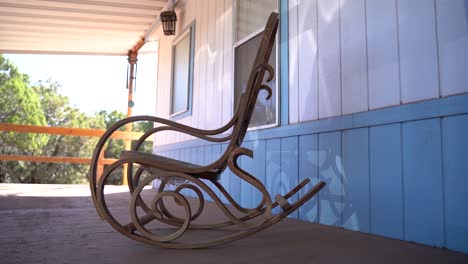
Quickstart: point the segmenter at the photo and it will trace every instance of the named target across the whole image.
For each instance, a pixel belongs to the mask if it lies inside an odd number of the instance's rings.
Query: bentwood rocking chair
[[[273,46],[278,25],[278,14],[272,13],[268,19],[247,85],[246,91],[242,95],[237,109],[232,119],[223,127],[213,130],[203,130],[190,127],[165,119],[149,116],[137,116],[124,119],[116,123],[100,138],[92,158],[89,177],[92,197],[100,217],[106,220],[119,232],[132,239],[148,244],[171,248],[201,248],[231,242],[260,231],[280,221],[297,209],[321,190],[326,183],[320,182],[295,202],[291,204],[287,201],[310,181],[305,180],[285,195],[276,195],[274,203],[263,183],[239,167],[238,158],[243,155],[253,158],[252,150],[241,147],[260,91],[264,90],[268,93],[267,100],[272,96],[271,88],[263,83],[265,74],[268,74],[267,82],[271,81],[274,75],[273,69],[268,63]],[[140,146],[149,137],[160,131],[175,131],[211,142],[228,142],[226,150],[216,161],[206,166],[202,166],[139,151]],[[98,161],[104,146],[113,133],[126,124],[138,121],[147,121],[162,124],[144,133],[131,150],[122,152],[120,159],[107,167],[101,175],[97,175]],[[123,224],[116,220],[107,207],[104,187],[109,176],[113,171],[127,164],[127,180],[131,198],[130,207],[131,222]],[[218,180],[227,166],[232,171],[232,175],[252,185],[262,196],[261,202],[254,208],[244,208],[235,201]],[[228,220],[210,223],[196,223],[196,219],[200,216],[204,209],[204,201],[203,192],[211,198]],[[182,241],[183,235],[197,229],[220,229],[229,227],[239,230],[219,237],[186,242]],[[157,193],[151,202],[145,202],[142,196],[142,189],[155,179],[161,182]],[[154,221],[158,221],[170,227],[171,235],[158,235],[145,226]],[[184,208],[185,213],[184,217],[176,216],[162,199],[172,198],[176,205]],[[196,212],[185,195],[184,188],[190,190],[199,198]],[[282,209],[278,215],[272,215],[272,209],[278,206]],[[231,205],[225,205],[217,194],[222,194]],[[139,216],[137,212],[144,212],[143,216]],[[232,127],[232,133],[227,132]],[[142,177],[144,172],[147,177]],[[208,185],[207,181],[213,183]]]

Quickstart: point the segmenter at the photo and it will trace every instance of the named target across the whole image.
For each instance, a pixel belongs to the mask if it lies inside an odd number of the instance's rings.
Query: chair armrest
[[[136,116],[123,119],[117,122],[108,129],[106,131],[101,137],[97,143],[91,159],[89,179],[93,200],[96,196],[96,185],[97,187],[96,177],[97,163],[99,159],[99,156],[106,142],[115,131],[129,123],[141,121],[148,121],[165,125],[165,126],[154,128],[146,133],[138,140],[137,149],[146,138],[152,134],[164,130],[174,130],[191,135],[195,137],[215,142],[223,142],[231,138],[231,135],[220,138],[213,138],[208,136],[220,134],[226,131],[234,125],[238,119],[238,114],[236,113],[230,121],[220,128],[212,130],[207,130],[199,129],[188,126],[169,120],[152,116]]]
[[[237,120],[237,115],[235,115],[228,123],[221,127],[217,129],[209,130],[200,129],[192,127],[170,120],[153,116],[137,116],[125,118],[117,122],[107,130],[112,133],[117,130],[121,127],[129,123],[141,121],[147,121],[161,124],[175,128],[181,129],[181,130],[197,134],[207,135],[215,135],[220,134],[226,131],[231,127],[232,127]]]
[[[191,131],[182,128],[178,128],[170,126],[160,126],[162,127],[157,127],[147,131],[140,137],[134,146],[132,150],[138,150],[138,149],[145,140],[150,136],[158,132],[165,131],[176,131],[182,133],[201,139],[212,142],[225,142],[231,139],[232,135],[228,135],[223,137],[211,137],[203,134],[195,133]]]
[[[223,142],[230,139],[231,135],[223,137],[217,138],[210,137],[210,135],[215,135],[223,133],[233,126],[238,119],[238,115],[237,112],[229,122],[220,128],[212,130],[208,130],[198,129],[169,120],[153,116],[137,116],[125,118],[117,122],[108,129],[106,131],[101,137],[98,142],[92,157],[92,160],[98,160],[99,155],[102,150],[104,145],[113,133],[122,127],[130,123],[141,121],[147,121],[166,125],[164,126],[155,128],[149,131],[142,136],[141,136],[136,145],[135,150],[139,147],[145,139],[154,133],[165,130],[173,130],[192,135],[192,136],[213,142]],[[92,162],[90,170],[95,171],[97,165]]]
[[[208,130],[198,129],[169,120],[152,116],[136,116],[123,119],[119,121],[109,128],[106,132],[102,137],[105,140],[113,133],[125,125],[129,123],[140,121],[151,121],[149,122],[164,124],[165,126],[156,127],[144,133],[138,140],[134,150],[137,150],[142,143],[150,136],[158,132],[163,131],[169,131],[167,130],[175,131],[190,135],[194,137],[198,138],[212,142],[224,142],[231,139],[231,135],[226,136],[217,138],[215,137],[210,137],[210,135],[215,135],[224,132],[230,128],[234,124],[237,119],[237,114],[226,125],[220,128],[212,130]]]

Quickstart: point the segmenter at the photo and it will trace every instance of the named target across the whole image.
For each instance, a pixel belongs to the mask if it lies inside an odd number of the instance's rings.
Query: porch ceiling
[[[0,0],[0,53],[34,53],[57,54],[89,54],[112,55],[126,55],[148,31],[152,31],[159,22],[159,14],[167,4],[168,0],[54,0]]]

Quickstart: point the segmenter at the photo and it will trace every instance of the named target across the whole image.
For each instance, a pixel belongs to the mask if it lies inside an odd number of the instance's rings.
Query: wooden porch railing
[[[103,135],[106,130],[100,129],[69,128],[61,127],[33,126],[35,125],[20,125],[16,124],[0,123],[0,132],[34,133],[41,134],[90,137],[99,137]],[[12,155],[8,155],[0,154],[0,160],[13,161],[26,161],[35,162],[58,163],[87,164],[91,163],[91,158],[75,157],[45,156]],[[125,145],[126,149],[129,148],[131,140],[136,140],[144,134],[139,132],[117,131],[110,137],[116,139],[121,139],[125,140]],[[104,166],[112,163],[116,161],[116,159],[103,158],[103,151],[98,163],[98,175],[101,175],[103,170]],[[153,140],[149,138],[148,140]]]

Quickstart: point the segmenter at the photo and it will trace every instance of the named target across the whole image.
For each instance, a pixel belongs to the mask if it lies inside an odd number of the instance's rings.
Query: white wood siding
[[[175,9],[178,16],[178,26],[177,34],[181,32],[195,20],[195,44],[194,65],[193,98],[192,115],[178,120],[178,122],[188,125],[207,129],[220,127],[231,119],[233,104],[232,94],[233,34],[233,0],[179,0]],[[155,34],[159,40],[160,50],[157,95],[157,116],[169,118],[170,89],[172,45],[173,37],[164,36],[160,28]],[[177,133],[167,133],[163,132],[157,141],[158,145],[168,144],[190,139],[189,136]]]
[[[299,120],[299,85],[300,87],[299,80],[299,54],[300,53],[297,52],[289,54],[289,99],[290,103],[289,110],[289,122],[293,123],[297,123]],[[299,46],[298,37],[299,37],[298,30],[298,11],[299,13],[298,4],[298,0],[290,0],[288,8],[289,29],[289,38],[288,45],[290,49],[295,50],[301,50]]]
[[[233,0],[224,0],[224,9],[223,20],[224,24],[223,47],[222,57],[221,60],[223,61],[222,82],[222,91],[223,91],[221,100],[222,102],[222,124],[226,124],[231,118],[233,113],[233,78],[232,80],[233,72],[233,15],[234,15],[233,8]]]
[[[318,86],[319,96],[318,100],[319,114],[319,118],[326,118],[341,115],[342,111],[341,104],[341,67],[340,44],[340,0],[318,0],[318,61]],[[300,52],[299,57],[302,52],[309,52],[306,50]],[[300,89],[307,89],[302,87]]]
[[[468,76],[467,72],[468,68],[468,2],[465,0],[437,0],[436,3],[439,61],[440,83],[442,94],[444,96],[466,92],[468,89]]]
[[[289,111],[290,123],[302,122],[364,111],[468,92],[468,75],[465,71],[468,67],[468,2],[464,0],[320,0],[289,0],[289,84]]]
[[[313,120],[318,118],[318,105],[309,103],[318,101],[318,40],[317,1],[306,1],[302,0],[300,8],[296,6],[298,13],[298,32],[302,32],[298,36],[298,46],[299,50],[309,50],[301,54],[298,67],[299,75],[299,87],[308,87],[308,89],[299,88],[298,117],[299,121]],[[294,101],[290,103],[293,105]]]
[[[369,109],[373,109],[400,104],[399,63],[398,36],[396,2],[395,0],[383,0],[379,1],[366,1],[366,13],[367,51],[369,90]]]
[[[464,0],[416,0],[412,1],[392,0],[289,0],[289,61],[283,63],[289,63],[289,109],[289,123],[297,123],[365,111],[468,92],[468,76],[465,72],[468,67],[468,3]],[[185,124],[201,128],[214,128],[222,126],[231,118],[233,111],[233,84],[234,0],[180,0],[176,8],[179,20],[179,32],[196,20],[193,103],[192,115],[177,121]],[[157,100],[157,115],[167,119],[169,111],[171,55],[173,37],[163,36],[159,28],[160,47]],[[189,136],[166,133],[157,144],[167,144],[189,139]]]
[[[400,70],[402,98],[403,103],[418,101],[430,98],[435,98],[439,96],[437,60],[437,56],[435,18],[434,2],[426,0],[413,0],[411,1],[398,1],[398,22],[399,34],[400,56]]]
[[[341,1],[340,9],[341,51],[341,68],[342,90],[342,113],[345,114],[366,111],[368,110],[368,96],[367,75],[366,32],[365,0],[355,0],[351,1]]]

